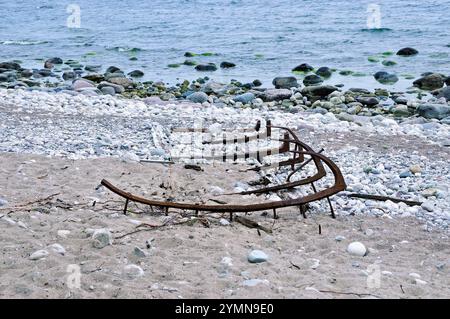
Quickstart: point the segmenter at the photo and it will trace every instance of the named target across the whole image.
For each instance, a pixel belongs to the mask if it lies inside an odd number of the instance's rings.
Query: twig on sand
[[[0,211],[7,210],[11,210],[11,211],[23,209],[38,203],[43,203],[41,202],[47,201],[60,194],[61,193],[57,193],[48,196],[44,198],[32,201],[12,207],[8,207],[0,208]]]
[[[249,228],[255,228],[271,234],[272,232],[272,230],[268,228],[263,226],[256,222],[249,219],[245,218],[241,216],[236,216],[234,220],[245,226]]]
[[[385,201],[389,200],[396,203],[402,202],[409,206],[421,206],[423,202],[405,200],[403,199],[395,198],[386,196],[374,195],[364,194],[355,193],[351,194],[346,195],[351,198],[356,198],[373,200],[380,201]]]
[[[328,290],[318,290],[319,292],[326,293],[336,294],[347,295],[354,295],[360,297],[373,297],[377,298],[382,299],[382,297],[368,293],[363,293],[347,292],[343,292]]]

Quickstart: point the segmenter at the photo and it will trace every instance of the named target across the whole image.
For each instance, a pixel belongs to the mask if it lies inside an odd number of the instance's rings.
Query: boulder
[[[0,65],[0,69],[15,70],[20,70],[21,68],[20,64],[13,62],[1,62]]]
[[[317,69],[315,73],[320,76],[324,78],[327,78],[331,76],[332,74],[332,72],[330,68],[326,67],[319,67],[321,68]]]
[[[78,79],[73,82],[72,87],[75,91],[79,91],[86,88],[95,88],[95,87],[90,81],[82,79]]]
[[[105,73],[113,73],[118,71],[122,71],[117,67],[113,66],[109,66],[111,67],[108,67]]]
[[[397,53],[397,55],[402,56],[410,56],[417,55],[419,53],[418,50],[415,49],[410,47],[400,49]]]
[[[376,105],[379,104],[379,100],[377,98],[373,97],[357,97],[357,101],[364,105],[371,107]]]
[[[67,71],[63,73],[62,78],[67,81],[68,80],[72,80],[76,78],[77,76],[77,74],[75,72],[71,71]]]
[[[275,101],[280,101],[286,99],[290,99],[290,98],[293,94],[291,90],[287,89],[269,89],[267,90],[261,94],[260,98],[264,101],[268,102]]]
[[[432,119],[437,119],[441,120],[449,116],[450,116],[450,106],[442,104],[421,104],[417,109],[417,113],[421,116],[425,118]]]
[[[437,94],[437,98],[444,98],[447,100],[445,101],[450,101],[450,86],[448,86],[439,91],[438,96]]]
[[[134,83],[130,80],[128,78],[120,77],[113,77],[108,79],[108,82],[119,85],[123,86],[125,88],[129,88],[134,86]]]
[[[222,62],[220,65],[221,68],[231,68],[236,67],[236,64],[229,62]]]
[[[315,86],[320,85],[323,81],[323,79],[319,76],[315,74],[311,74],[313,75],[309,75],[304,78],[303,83],[306,86]]]
[[[381,71],[374,74],[374,78],[380,83],[385,84],[393,84],[399,81],[398,77],[394,74],[391,74],[387,72],[383,71]]]
[[[276,89],[289,89],[294,87],[298,87],[299,85],[296,78],[294,77],[276,77],[272,82]]]
[[[252,102],[256,97],[254,96],[256,95],[250,92],[248,92],[243,94],[235,96],[233,99],[236,102],[240,102],[244,104],[248,104]]]
[[[203,103],[207,101],[208,101],[208,96],[206,93],[202,92],[195,92],[187,97],[188,100],[194,103]]]
[[[338,88],[334,86],[326,85],[322,85],[320,86],[310,86],[303,88],[301,92],[303,95],[312,96],[325,97],[332,93],[333,92],[338,90]]]
[[[97,88],[103,91],[103,88],[108,87],[113,88],[115,92],[116,93],[120,94],[124,92],[125,90],[123,86],[116,84],[104,81],[97,86]]]
[[[441,74],[434,73],[433,74],[427,75],[421,78],[420,78],[413,82],[413,85],[421,89],[426,90],[433,90],[441,88],[444,86],[444,79]]]
[[[310,65],[306,63],[302,63],[304,64],[301,64],[296,67],[291,71],[296,72],[309,72],[315,69]]]
[[[91,74],[83,76],[83,78],[93,82],[101,82],[105,80],[105,79],[104,75],[96,73],[92,74]]]
[[[210,72],[215,71],[217,70],[217,66],[213,63],[209,63],[211,64],[201,64],[196,66],[195,68],[197,71],[206,72]]]
[[[130,72],[129,71],[128,76],[137,78],[142,77],[144,76],[144,72],[143,72],[139,70],[135,70]]]

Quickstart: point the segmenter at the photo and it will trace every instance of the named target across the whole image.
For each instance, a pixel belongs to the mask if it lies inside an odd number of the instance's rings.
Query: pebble
[[[434,210],[434,206],[432,202],[428,201],[427,201],[423,203],[422,203],[421,207],[425,210],[429,212],[433,212]]]
[[[109,245],[112,245],[112,236],[109,230],[105,229],[98,229],[96,230],[95,230],[92,236],[93,242],[92,240],[93,247],[100,249],[101,249]]]
[[[56,253],[64,256],[66,252],[65,248],[61,245],[57,243],[53,244],[47,247],[51,250]]]
[[[133,251],[133,252],[136,257],[143,258],[147,257],[147,252],[146,252],[140,248],[139,247],[135,247]]]
[[[242,285],[248,287],[254,287],[261,284],[268,285],[269,285],[269,281],[268,280],[254,279],[248,279],[243,282]]]
[[[63,238],[67,238],[68,236],[68,234],[69,236],[71,232],[68,230],[58,230],[57,232],[57,236]]]
[[[263,251],[259,250],[254,250],[250,252],[248,256],[248,261],[251,263],[260,263],[265,262],[267,261],[269,257]]]
[[[221,218],[219,221],[220,225],[225,226],[229,226],[230,224],[230,223],[227,219]]]
[[[345,240],[346,238],[343,236],[339,235],[335,237],[335,241],[340,242]]]
[[[9,203],[5,200],[1,198],[0,199],[0,207],[5,206]]]
[[[348,245],[347,250],[348,253],[355,256],[359,256],[362,257],[366,255],[367,251],[366,247],[361,243],[359,242],[353,242]]]
[[[139,278],[137,277],[142,277],[144,274],[144,272],[142,268],[136,265],[132,264],[128,265],[126,265],[123,270],[124,275],[129,278],[132,279]]]
[[[49,254],[50,253],[46,250],[38,250],[30,255],[29,259],[32,260],[39,260],[48,256]]]
[[[410,168],[411,173],[416,174],[421,173],[422,171],[422,169],[420,165],[412,165]]]
[[[368,228],[369,229],[366,229],[364,233],[365,233],[366,236],[371,236],[375,233],[374,232],[373,230]]]

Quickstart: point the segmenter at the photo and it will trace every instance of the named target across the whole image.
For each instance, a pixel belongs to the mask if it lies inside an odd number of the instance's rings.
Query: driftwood
[[[385,201],[389,200],[396,203],[402,202],[409,206],[421,206],[423,202],[405,200],[403,199],[395,198],[386,196],[374,195],[365,194],[353,193],[353,194],[346,195],[351,198],[356,198],[373,200],[378,201]]]
[[[44,198],[28,202],[17,206],[0,208],[0,211],[4,211],[9,210],[11,211],[24,209],[29,207],[35,204],[41,203],[47,201],[60,194],[61,193],[57,193],[48,196]]]
[[[249,219],[245,218],[241,216],[236,216],[235,219],[237,222],[249,228],[253,228],[264,231],[265,232],[271,234],[272,232],[272,230],[268,228],[263,226],[256,222]]]

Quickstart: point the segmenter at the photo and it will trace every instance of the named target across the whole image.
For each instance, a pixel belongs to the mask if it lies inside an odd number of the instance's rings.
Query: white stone
[[[344,241],[346,238],[343,236],[342,236],[339,235],[335,237],[335,240],[338,242]]]
[[[417,279],[420,279],[421,277],[419,274],[415,273],[410,273],[409,276]]]
[[[368,236],[372,236],[374,233],[375,232],[371,229],[366,229],[365,231],[365,235]]]
[[[254,287],[261,284],[269,285],[269,281],[268,280],[254,279],[248,279],[250,280],[246,280],[243,282],[243,286],[252,287]]]
[[[57,236],[63,238],[67,238],[68,236],[68,234],[69,236],[71,232],[68,230],[58,230],[57,232]]]
[[[142,268],[136,265],[132,264],[131,264],[124,267],[124,271],[123,272],[125,276],[131,279],[132,279],[144,276],[144,272]]]
[[[359,242],[353,242],[349,244],[347,248],[347,252],[351,254],[351,255],[358,256],[362,257],[366,255],[367,251],[366,247],[361,243]]]
[[[227,219],[221,218],[219,221],[220,225],[225,226],[229,226],[230,224],[230,223]]]
[[[96,248],[100,249],[112,244],[112,236],[109,230],[107,229],[98,229],[96,230],[95,230],[92,236],[93,242],[93,246]]]
[[[53,244],[47,247],[56,253],[61,255],[65,255],[66,251],[64,247],[61,245],[57,243]]]
[[[415,282],[417,284],[422,285],[426,285],[427,283],[427,282],[420,279],[417,279],[416,277]]]
[[[49,252],[45,250],[39,250],[30,255],[29,259],[34,260],[39,260],[48,256],[49,254]]]

